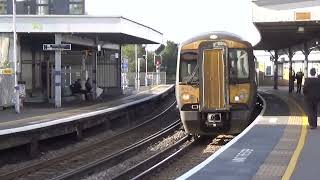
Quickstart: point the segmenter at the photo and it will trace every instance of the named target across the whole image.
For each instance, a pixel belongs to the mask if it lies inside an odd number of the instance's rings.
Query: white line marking
[[[277,122],[278,118],[270,118],[269,121],[271,124],[275,124]]]
[[[194,174],[200,170],[216,158],[231,146],[235,143],[241,138],[250,130],[259,122],[262,116],[265,112],[266,108],[266,102],[264,98],[258,94],[263,101],[264,105],[264,106],[258,117],[241,133],[233,139],[228,143],[222,147],[212,155],[204,161],[193,168],[186,173],[176,179],[177,180],[184,180],[190,177]]]
[[[245,161],[250,155],[254,150],[252,149],[242,149],[232,160],[232,162],[241,163],[245,162]]]
[[[170,85],[169,88],[166,89],[161,91],[160,92],[159,94],[155,94],[153,95],[139,100],[124,104],[109,108],[101,110],[81,114],[68,117],[60,119],[50,121],[36,124],[23,126],[22,127],[12,128],[8,129],[0,130],[0,136],[3,135],[15,133],[19,132],[32,130],[50,126],[58,124],[63,123],[69,122],[84,118],[91,117],[97,115],[102,114],[113,111],[128,107],[142,102],[147,101],[161,95],[166,92],[170,90],[174,85]]]

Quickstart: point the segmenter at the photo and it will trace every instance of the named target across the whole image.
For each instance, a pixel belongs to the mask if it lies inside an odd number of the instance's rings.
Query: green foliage
[[[162,55],[162,66],[166,71],[169,76],[175,75],[176,71],[177,56],[178,52],[178,45],[171,41],[167,41],[167,45]]]
[[[167,45],[162,54],[162,60],[161,71],[166,71],[168,75],[173,76],[175,75],[176,69],[176,64],[178,48],[177,44],[171,41],[167,41]],[[129,72],[135,72],[135,45],[126,45],[122,46],[122,57],[124,57],[128,59]],[[149,52],[147,53],[148,57],[148,70],[149,72],[153,72],[155,71],[154,60],[154,56],[153,52]],[[138,58],[145,58],[145,52],[144,47],[141,46],[143,45],[138,45]],[[145,61],[140,62],[140,68],[141,72],[145,72]]]
[[[129,44],[131,45],[126,45],[122,46],[122,57],[127,58],[128,60],[128,64],[129,72],[135,72],[135,45],[133,45]],[[139,49],[141,49],[141,47],[139,44],[138,47],[138,57],[140,57],[141,57],[141,53],[140,54],[140,56],[139,56],[139,52],[140,52]]]

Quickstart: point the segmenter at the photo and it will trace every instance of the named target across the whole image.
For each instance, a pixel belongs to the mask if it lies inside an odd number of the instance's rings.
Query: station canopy
[[[302,44],[306,42],[311,45],[308,46],[317,45],[320,38],[320,0],[313,1],[295,0],[254,0],[253,3],[253,22],[260,33],[261,39],[259,43],[255,45],[254,49],[259,50],[276,50],[290,48],[288,47],[294,48],[298,46],[301,47],[301,43]]]
[[[17,15],[16,24],[17,33],[25,37],[29,35],[38,38],[44,39],[48,35],[53,35],[56,33],[61,33],[67,39],[72,39],[75,41],[81,41],[88,40],[92,42],[96,40],[117,44],[157,44],[162,43],[163,35],[162,33],[152,28],[120,16],[118,17],[95,16],[81,15],[52,15],[48,16],[30,15]],[[2,15],[0,23],[0,32],[5,32],[12,33],[12,15]]]

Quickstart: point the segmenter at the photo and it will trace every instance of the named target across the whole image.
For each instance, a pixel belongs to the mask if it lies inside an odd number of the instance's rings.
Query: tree
[[[162,58],[161,71],[166,71],[168,79],[170,79],[174,80],[176,71],[176,64],[178,51],[178,47],[177,44],[172,41],[167,41],[167,45],[164,50],[162,54]],[[122,57],[124,57],[128,59],[128,64],[129,72],[135,72],[135,45],[129,44],[131,45],[126,45],[122,46]],[[148,72],[155,72],[154,59],[154,54],[153,52],[149,52],[147,53],[148,59]],[[145,58],[145,51],[144,47],[141,46],[143,45],[138,45],[138,58]],[[140,62],[140,71],[143,72],[145,71],[145,61]]]
[[[178,45],[172,41],[167,41],[167,46],[166,46],[162,55],[162,66],[163,70],[164,68],[167,74],[167,78],[169,82],[174,81],[176,72],[177,57],[178,51]]]
[[[135,46],[134,44],[130,44],[128,45],[123,45],[122,48],[122,57],[127,58],[128,60],[128,68],[129,72],[135,72]],[[143,56],[141,56],[145,54],[144,47],[143,49],[142,45],[138,45],[138,58],[144,57]]]

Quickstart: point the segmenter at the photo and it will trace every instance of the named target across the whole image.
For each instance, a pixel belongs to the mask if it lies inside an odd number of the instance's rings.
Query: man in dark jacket
[[[291,76],[289,78],[289,92],[290,94],[293,90],[294,92],[294,87],[295,75],[295,71],[291,68],[290,67],[291,72]]]
[[[312,68],[310,71],[311,76],[310,78],[306,78],[305,81],[303,92],[305,96],[305,103],[307,107],[308,111],[308,120],[310,129],[314,129],[317,128],[317,112],[318,106],[320,99],[320,79],[315,77],[316,72],[315,68]]]
[[[301,93],[301,89],[302,81],[304,74],[301,70],[300,68],[300,71],[296,73],[297,85],[297,93]]]

